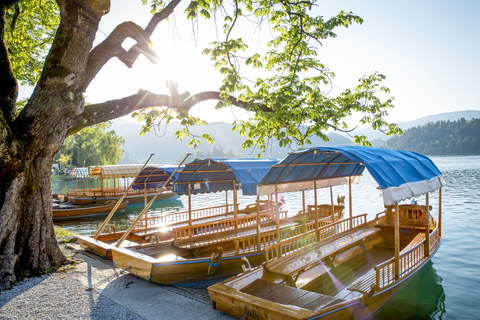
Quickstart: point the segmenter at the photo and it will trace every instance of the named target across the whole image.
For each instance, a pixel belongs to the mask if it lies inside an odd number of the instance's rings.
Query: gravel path
[[[82,251],[78,245],[67,245],[67,250],[80,262],[72,269],[65,272],[59,272],[35,278],[29,278],[16,285],[13,289],[0,292],[0,319],[154,319],[234,319],[233,317],[213,309],[206,289],[187,289],[157,284],[146,281],[128,273],[123,274],[120,269],[114,268],[111,261],[105,260],[87,252]]]

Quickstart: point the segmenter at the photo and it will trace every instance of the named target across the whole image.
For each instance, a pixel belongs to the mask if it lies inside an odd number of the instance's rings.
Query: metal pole
[[[174,175],[187,158],[190,154],[191,153],[188,153],[181,163],[178,166],[165,182],[160,189],[154,196],[148,204],[142,211],[136,219],[130,226],[120,239],[115,246],[118,247],[120,246],[122,242],[126,239],[133,229],[138,222],[150,207],[153,203],[157,197],[166,187],[166,186],[173,177]]]
[[[100,234],[101,232],[110,220],[111,218],[118,208],[123,201],[123,199],[124,199],[133,183],[133,180],[132,182],[124,194],[117,202],[112,210],[106,218],[102,224],[99,228],[94,236],[95,241],[96,240]],[[145,168],[145,167],[151,158],[154,154],[151,154],[149,158],[147,160],[142,168],[137,175],[137,178],[143,168]]]

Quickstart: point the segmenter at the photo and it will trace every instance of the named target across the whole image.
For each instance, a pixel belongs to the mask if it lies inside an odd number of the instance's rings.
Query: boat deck
[[[276,283],[262,279],[257,279],[239,291],[259,298],[285,305],[291,305],[314,311],[316,311],[333,304],[339,303],[358,296],[359,292],[352,292],[348,287],[364,276],[370,273],[377,264],[381,263],[387,259],[393,257],[393,250],[386,248],[374,248],[356,256],[341,264],[329,270],[322,265],[305,272],[308,273],[316,272],[318,276],[311,281],[299,288],[292,287],[285,284]]]
[[[382,247],[378,247],[359,254],[334,268],[329,271],[325,271],[322,275],[311,281],[303,286],[302,289],[345,300],[358,295],[359,294],[346,289],[358,280],[372,271],[375,266],[389,259],[393,258],[394,254],[393,249]]]
[[[257,279],[249,285],[241,290],[243,292],[258,297],[277,303],[282,304],[292,305],[314,311],[318,310],[330,304],[338,303],[344,301],[341,299],[337,299],[333,297],[318,293],[308,291],[301,289],[279,284],[274,283],[261,279]]]

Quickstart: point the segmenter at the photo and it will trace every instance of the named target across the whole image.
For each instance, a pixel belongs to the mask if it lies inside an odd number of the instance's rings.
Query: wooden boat
[[[86,188],[85,181],[83,190],[78,188],[71,190],[64,195],[69,201],[75,204],[88,204],[95,203],[99,204],[113,200],[117,200],[124,195],[127,190],[127,179],[131,177],[135,179],[125,198],[130,204],[144,203],[146,205],[158,192],[162,186],[164,181],[168,178],[175,168],[166,166],[150,165],[144,168],[142,165],[111,165],[107,166],[88,167],[88,175],[93,178],[97,178],[97,187],[93,188]],[[156,202],[178,196],[171,191],[171,186],[167,186],[162,193],[156,196]],[[113,187],[108,185],[109,180],[113,180]],[[120,179],[124,179],[123,187],[120,184]]]
[[[170,243],[174,240],[176,230],[189,225],[190,217],[192,225],[201,225],[208,221],[233,219],[235,210],[234,204],[228,204],[226,205],[216,206],[177,212],[172,212],[154,216],[152,215],[141,218],[122,244],[123,247],[134,248],[135,246],[160,243],[167,241]],[[95,240],[93,236],[79,236],[78,241],[83,248],[95,254],[108,259],[112,259],[112,249],[122,237],[126,231],[117,231],[113,226],[109,226],[106,233],[99,234]],[[259,205],[262,212],[267,211],[269,207],[273,208],[273,203],[264,202]],[[251,205],[247,205],[244,209],[238,209],[239,215],[244,215],[251,212]]]
[[[113,201],[99,205],[84,205],[86,206],[71,205],[61,206],[59,205],[52,208],[52,215],[54,221],[59,220],[71,219],[84,218],[108,213],[112,210],[115,205],[115,201]],[[118,210],[123,210],[128,206],[128,201],[124,201],[119,205]]]
[[[331,224],[332,215],[331,211],[323,220],[310,223],[300,224],[291,222],[286,212],[280,210],[279,205],[275,205],[263,211],[260,210],[260,200],[257,196],[256,212],[240,215],[235,211],[233,218],[209,221],[198,224],[193,224],[175,229],[174,242],[145,245],[127,248],[116,246],[112,248],[113,260],[116,267],[128,268],[130,272],[147,280],[164,284],[173,284],[194,287],[204,287],[211,283],[241,272],[244,268],[258,265],[264,261],[263,249],[273,244],[279,239],[289,238],[313,228],[315,224]],[[257,159],[253,160],[239,159],[197,159],[182,170],[174,184],[174,191],[179,194],[186,194],[209,192],[215,192],[219,190],[234,190],[234,199],[236,199],[236,190],[241,186],[243,194],[255,194],[257,181],[262,177],[256,169],[260,164],[265,174],[276,161]],[[279,204],[278,198],[273,203]]]
[[[260,181],[259,194],[275,189],[286,190],[303,190],[320,186],[330,186],[348,183],[351,191],[351,182],[357,180],[366,166],[382,190],[385,211],[372,215],[372,220],[367,221],[367,214],[352,216],[352,198],[350,193],[349,200],[350,213],[348,218],[277,243],[265,248],[265,263],[234,277],[213,285],[208,288],[213,307],[217,309],[243,319],[369,319],[400,291],[405,284],[429,261],[439,248],[441,240],[441,187],[446,183],[439,170],[428,158],[414,153],[363,147],[339,147],[335,148],[313,148],[290,155],[281,162]],[[429,193],[439,189],[438,221],[430,215]],[[425,205],[410,205],[398,204],[401,200],[425,195]],[[285,175],[299,177],[286,183],[280,179]]]
[[[173,241],[175,237],[175,230],[181,228],[191,225],[201,225],[216,220],[229,220],[236,219],[237,215],[243,216],[249,213],[256,212],[256,206],[248,205],[244,208],[240,209],[234,193],[235,203],[227,203],[224,205],[194,209],[191,208],[191,201],[189,201],[189,210],[180,212],[172,212],[155,216],[147,216],[146,212],[134,225],[131,232],[126,237],[126,241],[121,243],[122,246],[132,248],[136,246],[167,241]],[[115,229],[109,228],[109,233],[99,234],[93,237],[80,237],[79,242],[84,248],[96,254],[108,259],[112,259],[112,254],[111,250],[125,234],[124,230],[117,233]],[[270,167],[270,165],[278,162],[278,160],[261,161],[263,165],[259,168],[254,169],[254,173],[258,174],[261,177]],[[208,189],[211,191],[226,191],[228,201],[228,192],[233,189],[232,183],[224,184],[216,183],[215,189]],[[264,201],[260,203],[260,212],[271,210],[274,206],[273,202],[269,201]],[[213,184],[218,174],[215,170],[206,174],[206,183]],[[205,191],[195,190],[189,193],[187,189],[180,191],[180,194],[188,194],[189,198],[194,194],[201,193]],[[222,166],[223,170],[227,173],[227,177],[234,180],[230,170],[227,166]],[[145,179],[147,184],[152,181],[149,174],[149,179]],[[194,164],[188,164],[190,170]],[[249,180],[241,180],[247,184]],[[257,163],[257,159],[251,161]]]

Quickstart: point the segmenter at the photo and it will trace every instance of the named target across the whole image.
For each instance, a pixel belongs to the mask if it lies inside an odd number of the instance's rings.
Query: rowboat
[[[169,176],[173,172],[175,168],[167,166],[153,165],[144,168],[139,164],[132,165],[110,165],[89,167],[87,175],[92,178],[97,178],[97,186],[87,188],[84,180],[84,189],[78,188],[78,182],[76,189],[68,191],[63,197],[70,202],[79,205],[96,203],[100,204],[108,201],[120,199],[127,192],[125,198],[130,204],[147,203],[157,194],[163,183]],[[162,193],[156,196],[156,201],[166,200],[178,196],[171,191],[171,186],[167,186]],[[131,189],[127,189],[127,179],[135,178]],[[108,184],[113,180],[113,187]],[[78,171],[82,174],[85,175],[84,171]],[[122,178],[124,180],[122,185],[120,184]]]
[[[261,159],[198,159],[185,166],[174,183],[174,192],[180,195],[189,195],[196,194],[229,190],[233,191],[234,205],[233,216],[222,219],[210,220],[195,224],[190,222],[185,226],[174,229],[174,241],[167,243],[157,243],[132,247],[120,247],[116,246],[112,248],[113,261],[116,267],[128,269],[129,272],[149,281],[165,284],[172,284],[193,287],[203,287],[240,272],[246,267],[256,266],[264,261],[263,249],[275,243],[277,239],[285,239],[304,232],[306,228],[313,228],[313,223],[299,224],[290,221],[286,211],[281,211],[278,199],[266,199],[267,208],[263,209],[258,196],[255,206],[255,212],[239,212],[237,208],[237,190],[241,188],[243,195],[255,195],[258,181],[279,160]],[[331,224],[332,213],[327,210],[327,216],[315,223]]]
[[[54,221],[60,220],[73,219],[83,218],[95,216],[102,214],[107,214],[112,210],[115,205],[114,201],[98,205],[86,205],[82,206],[74,205],[58,205],[52,208],[52,216]],[[123,201],[119,206],[117,210],[123,210],[128,206],[128,201]]]
[[[263,177],[258,186],[258,194],[282,191],[308,190],[345,184],[349,185],[349,217],[264,248],[265,264],[208,287],[213,308],[243,319],[369,319],[399,292],[419,270],[425,266],[439,248],[441,240],[441,187],[446,183],[441,173],[431,160],[416,153],[355,146],[332,148],[312,148],[290,154]],[[357,182],[366,167],[382,191],[385,210],[378,213],[352,215],[351,183]],[[438,190],[438,220],[429,215],[432,208],[429,199],[429,193]],[[420,197],[412,205],[400,202],[414,197]],[[287,184],[285,177],[290,177]]]

